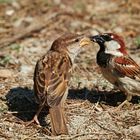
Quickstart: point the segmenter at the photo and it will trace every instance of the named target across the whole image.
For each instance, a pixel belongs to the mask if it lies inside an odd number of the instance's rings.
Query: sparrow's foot
[[[127,100],[126,100],[123,102],[115,109],[116,111],[121,109],[124,105],[127,105],[129,107],[130,106],[130,102]]]
[[[35,124],[40,125],[39,121],[38,120],[38,116],[36,114],[32,120],[25,123],[25,126],[28,126],[32,124],[33,123],[37,123]]]

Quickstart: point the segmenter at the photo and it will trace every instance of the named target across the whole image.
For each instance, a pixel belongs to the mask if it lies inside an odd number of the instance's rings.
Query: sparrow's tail
[[[65,115],[64,117],[64,112],[63,108],[59,105],[57,106],[51,107],[49,110],[50,115],[51,119],[51,123],[52,135],[53,135],[68,134],[68,130],[66,124]]]

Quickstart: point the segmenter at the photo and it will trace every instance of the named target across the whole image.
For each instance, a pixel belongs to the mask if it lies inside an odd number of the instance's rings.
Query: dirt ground
[[[46,111],[43,111],[39,118],[42,126],[33,125],[26,127],[23,122],[31,120],[36,110],[37,106],[34,100],[33,87],[33,77],[34,67],[38,58],[48,51],[53,41],[59,36],[66,32],[79,33],[89,33],[94,35],[103,32],[116,32],[124,37],[130,56],[140,64],[140,0],[84,0],[27,0],[0,0],[0,140],[48,140],[46,139],[80,140],[136,140],[140,139],[140,97],[133,97],[130,106],[124,106],[121,110],[115,111],[115,110],[120,103],[125,100],[125,95],[116,89],[103,78],[97,65],[95,57],[98,50],[98,45],[90,46],[77,57],[76,62],[78,68],[75,69],[71,80],[69,93],[65,108],[68,122],[69,134],[68,136],[64,136],[50,137],[50,119]]]

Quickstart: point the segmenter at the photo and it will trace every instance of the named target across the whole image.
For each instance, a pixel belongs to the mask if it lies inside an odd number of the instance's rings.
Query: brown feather
[[[52,134],[54,135],[58,134],[56,135],[64,134],[68,134],[68,130],[66,124],[65,115],[64,117],[64,112],[63,108],[59,105],[60,106],[55,106],[49,109],[49,110],[51,121]]]
[[[121,57],[115,57],[114,60],[115,65],[115,69],[126,76],[133,78],[138,77],[140,78],[140,67],[133,59],[128,56],[125,56]]]

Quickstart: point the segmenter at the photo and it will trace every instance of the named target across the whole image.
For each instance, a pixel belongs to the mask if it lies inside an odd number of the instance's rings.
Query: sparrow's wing
[[[45,99],[45,79],[44,66],[41,58],[40,60],[38,60],[35,67],[34,76],[34,92],[36,99],[37,103],[40,103],[38,104],[44,103]]]
[[[58,105],[62,100],[62,99],[66,98],[65,95],[66,95],[65,92],[66,92],[68,87],[68,83],[71,66],[71,64],[69,58],[64,55],[60,55],[59,53],[50,53],[50,55],[46,56],[40,63],[42,62],[42,67],[44,68],[40,71],[41,70],[37,70],[38,73],[36,75],[36,88],[38,96],[37,96],[41,102],[46,101],[47,101],[47,103],[50,107]],[[41,65],[39,68],[41,69]]]
[[[47,80],[49,80],[47,90],[47,102],[49,106],[55,106],[59,104],[60,102],[62,103],[66,99],[67,93],[66,93],[68,89],[68,84],[71,68],[71,62],[68,56],[64,55],[59,55],[59,58],[56,58],[56,62],[54,62],[55,64],[53,68],[53,71],[51,71],[51,75],[50,79]],[[47,71],[46,73],[46,77],[48,75]]]
[[[139,77],[140,79],[140,67],[133,59],[128,56],[124,56],[122,57],[116,57],[114,60],[114,65],[115,63],[114,68],[115,69],[116,69],[119,73],[132,78]]]

